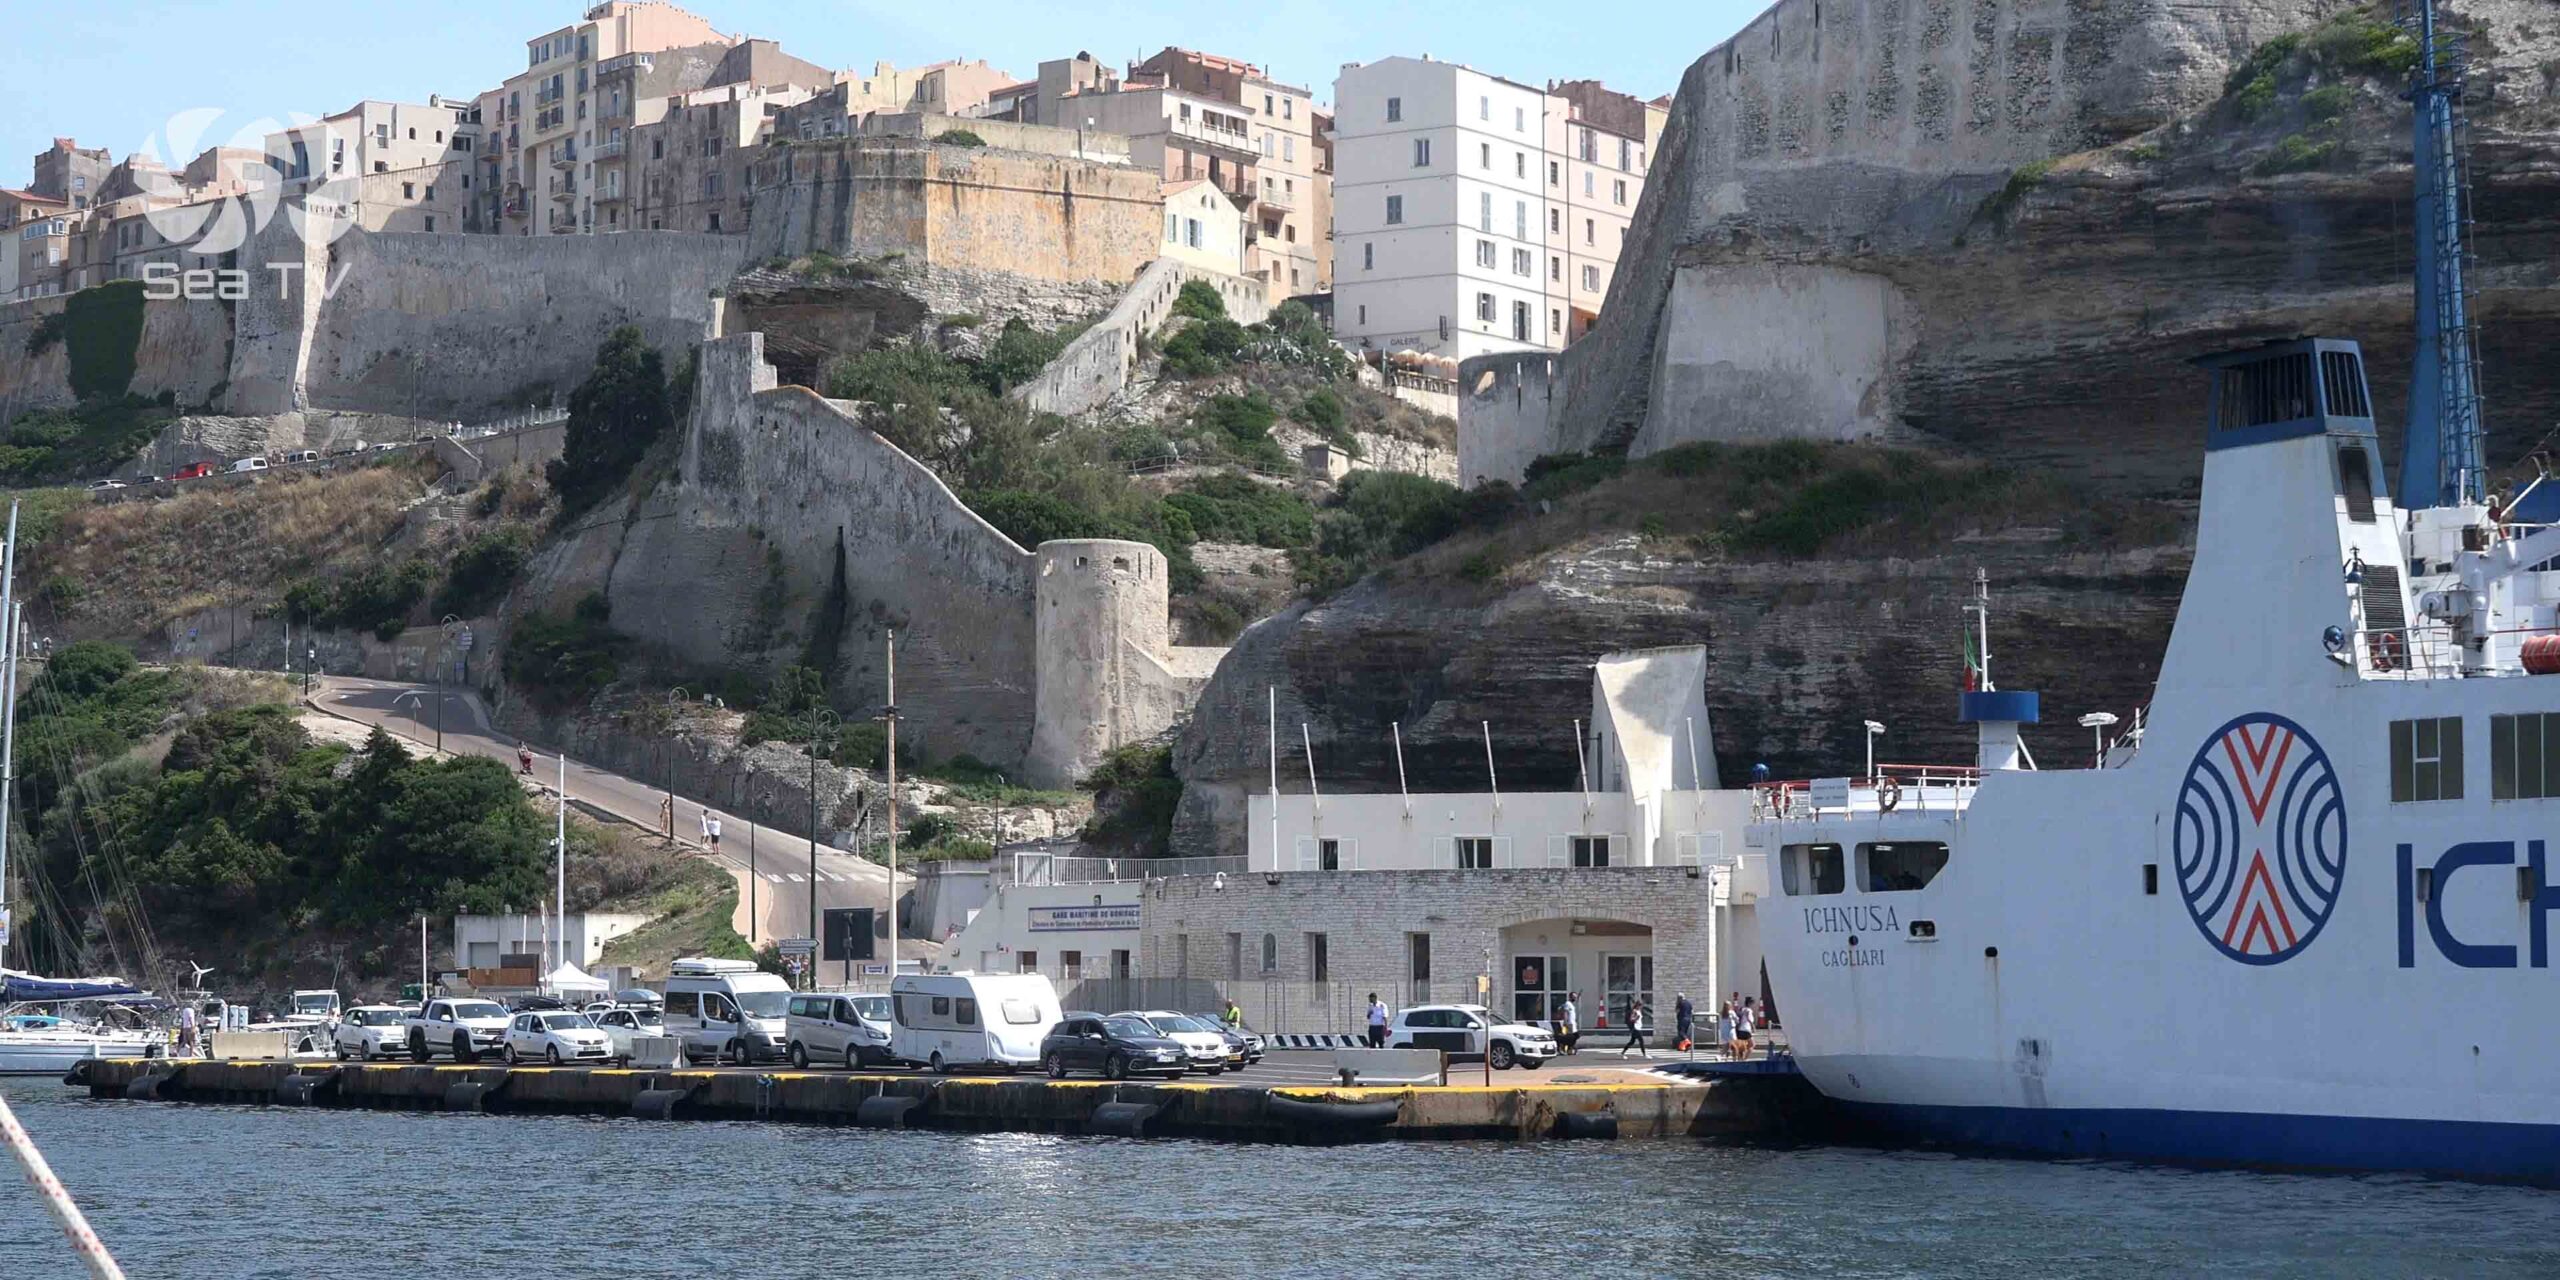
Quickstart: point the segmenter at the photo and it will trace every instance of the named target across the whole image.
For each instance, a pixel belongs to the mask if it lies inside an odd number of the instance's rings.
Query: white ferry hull
[[[135,1037],[58,1035],[0,1036],[0,1076],[63,1076],[77,1063],[88,1058],[139,1058],[149,1056],[158,1045],[153,1041]]]

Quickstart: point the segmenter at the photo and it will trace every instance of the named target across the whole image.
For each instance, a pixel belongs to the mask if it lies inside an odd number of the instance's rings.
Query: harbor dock
[[[505,1114],[572,1114],[666,1120],[737,1120],[958,1131],[1190,1138],[1303,1144],[1436,1139],[1658,1138],[1771,1136],[1783,1132],[1804,1083],[1796,1077],[1691,1081],[1630,1074],[1621,1083],[1553,1079],[1518,1084],[1342,1087],[925,1075],[912,1073],[727,1069],[640,1069],[117,1059],[84,1061],[65,1079],[100,1099]]]

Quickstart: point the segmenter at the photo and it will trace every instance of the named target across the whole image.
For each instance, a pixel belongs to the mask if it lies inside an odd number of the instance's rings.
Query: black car
[[[1041,1060],[1051,1078],[1063,1078],[1076,1069],[1094,1070],[1111,1079],[1124,1079],[1133,1074],[1160,1073],[1179,1078],[1188,1068],[1188,1055],[1182,1045],[1157,1034],[1146,1022],[1135,1018],[1071,1015],[1061,1020],[1043,1040]]]

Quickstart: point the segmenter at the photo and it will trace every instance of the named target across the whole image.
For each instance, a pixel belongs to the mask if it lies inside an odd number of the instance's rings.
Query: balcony
[[[1294,211],[1298,206],[1298,198],[1277,181],[1266,180],[1260,184],[1258,201],[1265,208],[1282,211]]]
[[[553,148],[550,153],[550,163],[553,168],[564,170],[573,169],[580,161],[573,147],[563,146]]]
[[[574,211],[565,208],[552,210],[548,220],[549,230],[555,234],[570,234],[578,231],[578,219]]]
[[[596,144],[592,152],[592,157],[598,161],[618,159],[626,153],[627,141],[622,138],[610,138],[603,142]]]
[[[577,185],[573,176],[565,175],[554,175],[548,180],[547,189],[550,200],[559,201],[573,198],[577,191]]]
[[[592,202],[599,206],[622,203],[627,199],[626,194],[619,187],[598,187],[592,196]]]
[[[1166,121],[1168,131],[1173,137],[1248,164],[1256,163],[1263,158],[1252,142],[1248,131],[1240,122],[1232,128],[1211,124],[1206,110],[1196,107],[1188,120],[1170,115]]]
[[[495,157],[502,154],[506,145],[506,137],[494,130],[484,136],[480,148],[480,153],[485,156]]]

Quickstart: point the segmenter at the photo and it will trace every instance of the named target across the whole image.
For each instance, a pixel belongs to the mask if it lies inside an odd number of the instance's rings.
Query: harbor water
[[[2560,1273],[2554,1192],[2396,1177],[2298,1176],[1837,1148],[1771,1149],[1678,1142],[1385,1144],[1334,1148],[854,1130],[753,1123],[682,1123],[100,1102],[48,1080],[12,1080],[0,1086],[130,1273],[204,1280],[358,1273],[531,1274],[574,1280],[722,1273],[793,1277],[875,1273],[957,1278],[1201,1274],[1424,1276],[1581,1273],[1737,1277],[1993,1277],[2214,1275],[2266,1277],[2549,1276]],[[0,1185],[0,1278],[74,1280],[81,1269],[15,1173]]]

